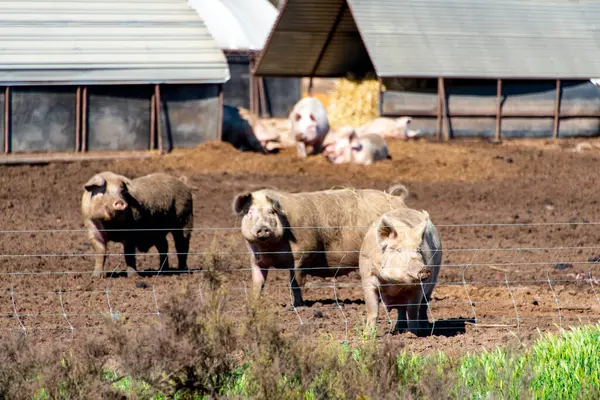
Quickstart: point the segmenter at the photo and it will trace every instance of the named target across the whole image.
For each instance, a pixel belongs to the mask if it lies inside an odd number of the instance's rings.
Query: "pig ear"
[[[127,179],[128,178],[123,178],[121,181],[121,189],[123,192],[127,192],[129,191],[129,187],[131,183],[131,180]]]
[[[280,199],[278,196],[273,193],[272,193],[267,196],[268,201],[272,204],[272,205],[277,212],[277,213],[281,214],[285,214],[284,213],[281,206]]]
[[[235,196],[232,205],[233,210],[236,215],[241,216],[245,215],[249,208],[252,203],[252,193],[247,192],[245,193],[239,194]]]
[[[389,241],[394,240],[398,237],[398,233],[392,222],[387,217],[383,216],[380,221],[379,225],[377,227],[377,241],[381,247],[384,247]]]
[[[99,175],[95,175],[84,185],[84,189],[89,192],[91,192],[97,189],[97,188],[104,187],[106,184],[106,179]]]

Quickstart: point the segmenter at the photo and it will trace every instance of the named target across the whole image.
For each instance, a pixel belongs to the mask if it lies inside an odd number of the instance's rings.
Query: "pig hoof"
[[[92,273],[92,277],[96,278],[100,278],[105,277],[105,273],[102,271],[95,271]]]

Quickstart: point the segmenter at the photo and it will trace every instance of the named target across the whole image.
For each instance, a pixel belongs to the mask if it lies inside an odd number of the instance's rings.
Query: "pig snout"
[[[113,203],[113,209],[118,211],[122,211],[126,209],[127,208],[127,204],[122,200],[115,200]]]
[[[265,226],[262,226],[257,229],[255,234],[258,239],[262,241],[272,238],[274,235],[274,231],[269,228]]]
[[[118,199],[106,204],[103,208],[103,213],[105,220],[110,220],[116,217],[120,213],[127,209],[127,204],[124,200]]]

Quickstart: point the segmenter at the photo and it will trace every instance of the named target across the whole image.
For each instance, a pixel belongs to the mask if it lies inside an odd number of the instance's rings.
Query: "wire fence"
[[[193,228],[203,234],[222,235],[213,249],[203,240],[204,246],[188,252],[190,270],[168,270],[158,263],[157,252],[136,253],[140,270],[147,270],[139,280],[121,276],[124,269],[123,252],[113,246],[107,254],[106,279],[93,278],[93,256],[103,254],[90,250],[66,251],[68,247],[89,247],[84,229],[0,230],[0,332],[20,331],[28,335],[41,332],[45,336],[66,333],[72,337],[82,331],[102,329],[104,318],[122,320],[132,327],[142,327],[164,319],[164,304],[186,286],[197,287],[199,302],[203,300],[208,273],[220,273],[228,298],[227,313],[241,316],[253,294],[252,271],[249,253],[237,227]],[[600,242],[594,234],[598,222],[576,222],[436,224],[444,244],[441,270],[432,297],[427,300],[429,324],[418,327],[434,335],[450,336],[471,329],[501,329],[519,332],[597,322],[600,318],[600,273],[598,269]],[[356,263],[344,264],[343,259],[352,254],[356,260],[361,249],[329,250],[302,249],[297,251],[270,251],[257,254],[272,257],[292,254],[297,258],[312,257],[342,260],[339,266],[354,272],[349,275],[333,273],[329,278],[310,278],[333,268],[326,265],[312,265],[303,269],[310,275],[302,292],[306,306],[294,307],[294,295],[289,278],[292,265],[282,266],[270,270],[261,298],[265,305],[274,306],[281,324],[288,329],[292,326],[311,327],[346,340],[353,331],[362,329],[367,315],[363,287]],[[458,230],[472,230],[484,227],[490,231],[536,229],[546,232],[543,240],[531,236],[523,246],[507,245],[478,246],[484,239],[462,248],[453,238]],[[394,327],[398,318],[394,311],[379,306],[378,327],[386,331]],[[576,244],[554,245],[564,239],[551,236],[565,226],[582,231],[572,237]],[[287,228],[296,231],[305,229],[322,230],[368,229],[368,226],[307,226]],[[46,247],[46,235],[65,235],[64,242],[54,250]],[[408,297],[397,303],[391,302],[392,306],[417,306]],[[399,291],[409,288],[408,284],[382,283],[380,287],[396,286]],[[172,268],[176,265],[178,252],[167,252]],[[206,257],[219,259],[219,265],[207,268]],[[153,230],[130,230],[132,236]],[[25,240],[24,234],[34,235]]]

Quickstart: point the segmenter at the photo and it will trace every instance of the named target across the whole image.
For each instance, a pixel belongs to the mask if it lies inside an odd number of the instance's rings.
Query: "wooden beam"
[[[270,115],[267,109],[266,97],[263,77],[258,77],[258,81],[260,97],[260,102],[262,110],[262,112],[266,117],[270,117]]]
[[[156,104],[155,93],[152,93],[150,101],[150,138],[149,149],[152,150],[156,148]]]
[[[218,118],[218,128],[217,137],[219,141],[222,141],[223,129],[223,120],[224,116],[223,107],[224,102],[223,95],[223,85],[221,84],[219,85],[218,94],[218,111],[219,115]]]
[[[438,140],[441,140],[442,134],[442,100],[441,95],[442,91],[441,78],[438,78],[437,97],[437,131],[436,136]],[[408,113],[407,115],[415,116],[415,113]]]
[[[379,93],[378,110],[378,117],[380,117],[382,116],[383,104],[383,86],[382,79],[380,76],[378,79],[378,85],[379,83],[378,89]]]
[[[315,63],[309,75],[312,79],[318,69],[323,58],[337,30],[337,28],[345,11],[347,8],[347,4],[346,0],[344,0],[341,5],[339,9],[331,29],[330,30],[323,45]]]
[[[81,127],[81,87],[78,86],[75,93],[76,103],[75,127],[75,152],[79,152],[81,145],[81,131],[80,133]]]
[[[251,54],[249,57],[249,91],[250,111],[252,115],[257,115],[256,104],[256,87],[254,82],[256,78],[253,71],[254,65],[254,58]]]
[[[81,128],[82,152],[88,151],[88,145],[87,122],[87,110],[88,94],[88,90],[87,86],[84,86],[82,92],[82,104],[81,108],[82,122]]]
[[[156,83],[155,88],[155,98],[156,120],[156,124],[157,128],[156,131],[158,142],[158,147],[160,154],[164,154],[163,146],[162,127],[161,120],[162,122],[161,113],[161,98],[160,85]]]
[[[442,112],[443,128],[443,140],[448,141],[450,137],[449,128],[449,122],[448,107],[446,99],[446,94],[444,78],[439,78],[439,84],[441,91]]]
[[[560,113],[561,89],[561,80],[557,78],[556,83],[556,89],[555,102],[554,117],[553,138],[556,139],[558,138],[559,125]]]
[[[437,117],[438,113],[437,110],[408,109],[400,108],[392,111],[384,112],[382,115],[392,117],[409,115],[415,117]],[[535,111],[527,111],[523,112],[517,111],[502,111],[502,119],[513,118],[549,118],[553,119],[555,115],[554,111],[543,111],[539,112]],[[491,110],[478,112],[470,111],[453,111],[452,116],[454,118],[466,118],[470,117],[487,118],[495,118],[497,114],[496,110],[492,111]],[[589,112],[584,110],[580,112],[559,113],[559,119],[572,118],[600,118],[600,112]]]
[[[4,153],[6,154],[10,153],[11,149],[11,131],[10,127],[11,123],[11,92],[10,87],[5,87],[4,108]]]
[[[495,138],[498,142],[501,138],[501,130],[502,108],[502,80],[498,78],[497,83],[497,93],[496,116],[496,125]]]

